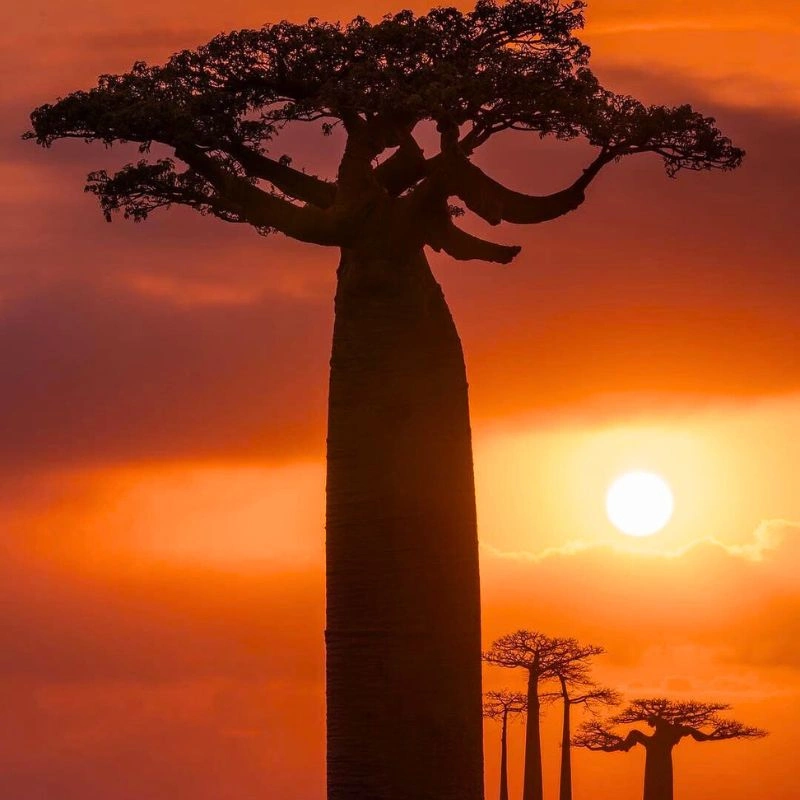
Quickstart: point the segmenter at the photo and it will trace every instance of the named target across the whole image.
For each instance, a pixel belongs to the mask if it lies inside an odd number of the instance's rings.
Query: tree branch
[[[584,724],[573,739],[573,745],[595,751],[612,752],[627,752],[637,744],[646,746],[650,738],[642,732],[635,729],[629,732],[625,738],[615,733],[601,722],[593,721]]]
[[[223,149],[239,161],[249,175],[268,181],[280,191],[298,200],[323,208],[331,207],[335,199],[336,189],[333,184],[295,169],[283,162],[269,157],[241,144],[225,145]]]
[[[453,224],[445,209],[446,220],[443,216],[435,219],[429,227],[426,242],[437,252],[443,251],[457,260],[481,260],[508,265],[519,253],[522,247],[501,245],[478,238],[460,229]]]
[[[483,713],[485,718],[496,719],[501,719],[505,715],[514,715],[527,712],[527,697],[524,693],[507,690],[491,691],[485,693],[484,698]]]
[[[634,729],[629,732],[623,743],[623,750],[628,751],[637,744],[644,746],[646,746],[649,741],[650,737],[638,730]]]
[[[391,196],[398,196],[413,185],[427,174],[427,163],[423,151],[410,133],[402,139],[397,150],[387,159],[375,169],[375,176],[378,181]]]
[[[449,221],[428,234],[428,244],[438,253],[442,250],[457,261],[490,261],[496,264],[510,264],[519,254],[522,248],[515,245],[511,246],[488,242],[462,230]]]
[[[421,180],[432,174],[443,165],[444,157],[442,152],[428,159],[409,132],[402,140],[398,150],[375,170],[376,178],[392,196],[398,196],[412,187]],[[474,131],[469,131],[458,143],[458,150],[468,157],[480,142],[476,139]]]
[[[691,736],[694,740],[699,742],[710,741],[720,741],[738,738],[761,738],[768,735],[766,731],[752,726],[747,726],[732,720],[719,720],[711,731],[707,733],[695,728],[687,726],[683,728],[682,732],[684,736]]]
[[[175,148],[176,156],[185,162],[213,186],[225,205],[236,207],[242,217],[255,226],[274,229],[301,241],[323,245],[340,245],[344,243],[343,231],[331,214],[313,207],[301,207],[263,191],[244,178],[228,171],[212,158],[193,145],[181,145]]]
[[[604,165],[610,162],[614,157],[609,151],[603,150],[572,185],[561,191],[545,196],[526,195],[509,189],[493,179],[461,155],[447,154],[443,163],[443,182],[449,193],[458,196],[472,211],[492,225],[505,221],[518,224],[536,224],[557,218],[578,208],[585,199],[585,190]]]

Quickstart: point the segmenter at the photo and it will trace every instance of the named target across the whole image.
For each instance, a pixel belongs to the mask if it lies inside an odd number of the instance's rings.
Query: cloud
[[[132,555],[108,565],[99,561],[69,568],[12,554],[0,568],[0,703],[11,722],[0,735],[0,792],[24,800],[55,796],[69,800],[98,795],[123,800],[164,797],[187,791],[201,800],[259,792],[297,797],[322,797],[324,777],[323,580],[321,568],[305,572],[233,571],[174,564]],[[733,701],[741,718],[770,727],[782,743],[793,725],[769,715],[794,700],[799,666],[796,650],[798,596],[792,567],[796,562],[800,525],[772,522],[761,526],[751,545],[764,548],[761,560],[733,554],[716,545],[699,545],[675,559],[595,550],[548,556],[537,562],[483,556],[484,641],[522,624],[605,644],[609,653],[598,661],[598,677],[635,694],[656,692]],[[549,764],[557,761],[557,714],[550,714],[544,725]],[[768,677],[782,667],[790,672],[779,681]]]
[[[645,553],[612,547],[575,543],[537,553],[500,553],[484,548],[483,572],[487,627],[492,637],[515,627],[541,628],[606,644],[610,659],[634,663],[655,647],[678,648],[690,645],[708,651],[722,663],[800,670],[800,652],[794,645],[800,634],[795,566],[800,560],[800,523],[774,519],[760,524],[746,544],[730,545],[715,538],[701,539],[673,552]]]
[[[624,555],[634,553],[644,558],[663,559],[677,559],[702,549],[719,550],[729,556],[755,562],[762,562],[772,555],[784,545],[789,537],[800,535],[800,522],[779,519],[762,521],[752,534],[751,541],[740,544],[734,543],[727,543],[713,536],[696,539],[672,549],[644,551],[621,545],[616,546],[576,540],[568,542],[560,546],[548,547],[538,552],[526,551],[504,551],[489,544],[482,544],[482,550],[491,558],[537,563],[552,558],[573,556],[593,550]]]
[[[0,399],[0,462],[6,469],[57,464],[149,460],[188,455],[279,459],[321,448],[331,319],[329,305],[285,296],[268,296],[251,303],[182,306],[113,285],[53,284],[37,293],[18,298],[0,313],[0,346],[6,354],[0,372],[5,389]]]
[[[43,540],[35,552],[28,552],[19,531],[2,568],[3,601],[0,605],[0,673],[8,680],[35,679],[48,682],[115,681],[170,682],[216,678],[321,679],[324,579],[320,563],[301,571],[266,563],[209,566],[142,550],[115,550],[112,541],[97,541],[94,548],[76,549],[72,557],[56,556],[59,532],[51,530],[52,548]],[[710,651],[715,659],[741,665],[800,670],[800,657],[794,644],[800,634],[795,566],[800,558],[800,524],[776,522],[762,524],[748,547],[733,548],[701,541],[678,556],[656,556],[599,547],[550,552],[537,560],[517,555],[501,556],[482,550],[485,642],[516,627],[538,628],[559,635],[572,635],[607,646],[610,662],[635,664],[654,647],[681,648],[689,645]],[[110,539],[124,534],[111,530]]]

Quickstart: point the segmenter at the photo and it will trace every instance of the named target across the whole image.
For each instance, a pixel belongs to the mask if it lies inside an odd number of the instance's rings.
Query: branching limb
[[[271,158],[245,145],[224,145],[224,149],[240,163],[248,175],[270,182],[276,189],[302,202],[310,203],[323,209],[331,206],[335,200],[336,188],[333,184],[293,168],[283,161]]]
[[[442,167],[444,160],[442,152],[426,160],[423,151],[409,132],[402,140],[396,152],[375,170],[377,179],[391,196],[398,196],[413,187],[420,181],[433,174]],[[458,151],[468,157],[480,142],[472,129],[458,143]]]
[[[624,738],[614,732],[603,723],[599,721],[590,721],[582,725],[572,742],[573,746],[586,748],[590,750],[607,752],[628,751],[638,744],[646,746],[650,737],[638,730],[632,730]]]
[[[343,232],[331,214],[312,207],[300,207],[260,189],[248,180],[225,169],[221,164],[198,148],[191,145],[182,145],[175,148],[176,155],[212,185],[220,199],[227,206],[236,208],[241,217],[257,227],[274,229],[301,241],[324,245],[339,245],[343,243]]]
[[[447,156],[443,164],[443,181],[450,193],[459,197],[467,207],[490,224],[495,225],[503,221],[519,224],[535,224],[555,219],[578,208],[585,200],[585,190],[604,166],[614,159],[613,154],[603,150],[575,182],[564,190],[545,196],[526,195],[507,188],[487,175],[463,156],[454,154]]]
[[[621,701],[621,694],[612,689],[595,685],[584,687],[580,694],[568,697],[568,702],[572,705],[585,705],[593,714],[599,706],[609,706],[618,705]]]
[[[698,742],[707,741],[719,741],[740,738],[761,738],[768,735],[767,731],[751,726],[747,726],[733,720],[716,719],[712,723],[712,730],[705,732],[697,728],[687,727],[683,728],[682,732],[684,736],[690,736]]]
[[[220,35],[198,48],[179,52],[160,67],[137,62],[127,74],[101,76],[95,88],[73,94],[33,110],[28,137],[46,147],[59,139],[136,143],[144,154],[154,145],[172,148],[190,169],[179,173],[170,159],[128,165],[114,175],[96,172],[88,183],[108,214],[117,211],[141,220],[152,210],[178,202],[230,221],[249,223],[261,231],[274,229],[299,240],[324,245],[350,245],[357,236],[370,236],[378,230],[407,233],[421,246],[429,224],[429,244],[460,258],[484,258],[506,264],[518,249],[485,242],[456,228],[446,212],[448,198],[455,197],[489,223],[535,224],[560,217],[582,205],[586,189],[605,164],[627,155],[648,152],[661,156],[670,176],[683,169],[735,169],[744,155],[706,118],[688,106],[656,107],[605,90],[587,67],[589,50],[574,34],[583,26],[584,0],[479,0],[471,12],[439,7],[421,16],[405,10],[373,23],[360,16],[347,25],[311,21],[302,25],[287,22]],[[600,152],[572,186],[548,196],[530,196],[504,187],[468,161],[474,150],[504,131],[520,131],[567,140],[583,137]],[[340,124],[348,136],[335,183],[320,180],[266,155],[266,147],[289,123],[319,121],[325,134]],[[427,159],[411,135],[417,125],[436,124],[442,139],[440,154]],[[392,147],[398,150],[376,169],[374,160]],[[689,718],[685,724],[702,729]]]
[[[521,247],[496,244],[476,237],[460,229],[453,224],[445,203],[431,217],[428,227],[426,241],[436,252],[443,251],[457,260],[482,260],[495,263],[508,264],[520,253]]]
[[[709,703],[694,701],[675,701],[662,697],[635,699],[611,720],[616,724],[634,724],[638,722],[646,722],[658,729],[670,731],[676,742],[685,737],[691,737],[698,741],[717,741],[738,738],[757,738],[767,735],[765,731],[728,718],[721,717],[719,713],[729,709],[729,705],[722,703]]]
[[[497,720],[501,719],[505,716],[514,715],[527,712],[527,697],[524,693],[507,690],[491,691],[485,693],[483,708],[484,717]]]
[[[106,220],[111,221],[113,213],[121,212],[125,218],[138,222],[145,220],[152,211],[176,204],[186,205],[204,214],[211,214],[229,222],[246,222],[236,206],[226,205],[203,178],[192,171],[177,172],[172,159],[162,159],[152,163],[144,161],[127,165],[111,176],[104,170],[89,173],[85,190],[95,195],[99,201]]]
[[[681,170],[731,170],[740,166],[745,152],[736,147],[717,128],[714,119],[695,112],[689,104],[675,107],[657,106],[646,106],[633,98],[599,90],[593,108],[588,109],[583,132],[591,143],[605,147],[614,152],[617,157],[640,153],[654,153],[662,157],[667,174],[673,177]]]
[[[423,151],[409,132],[402,140],[397,150],[387,159],[375,169],[375,176],[378,181],[391,196],[398,196],[408,189],[426,175],[428,170],[428,164]]]

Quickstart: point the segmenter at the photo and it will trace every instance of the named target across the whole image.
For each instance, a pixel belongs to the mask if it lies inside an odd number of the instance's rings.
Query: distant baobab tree
[[[674,747],[687,737],[699,742],[716,741],[741,738],[756,738],[766,736],[766,731],[719,716],[720,712],[728,710],[730,706],[723,704],[673,701],[661,698],[635,700],[619,714],[611,718],[609,722],[593,721],[584,725],[573,740],[573,745],[606,752],[628,751],[638,744],[644,746],[646,753],[643,800],[673,800],[673,771],[672,752]],[[644,722],[654,730],[650,735],[636,728],[624,734],[615,732],[612,726],[636,724]]]
[[[582,0],[479,0],[471,12],[439,7],[422,16],[404,10],[373,24],[361,16],[348,24],[282,22],[220,35],[201,47],[176,53],[161,67],[137,62],[127,74],[100,76],[97,86],[33,110],[30,137],[46,147],[61,139],[137,144],[141,156],[115,173],[92,172],[87,185],[109,220],[117,212],[137,222],[174,203],[265,234],[277,232],[300,241],[339,250],[328,413],[327,536],[327,696],[328,800],[481,800],[483,793],[478,550],[467,382],[461,344],[446,302],[426,260],[425,247],[462,259],[508,263],[521,249],[485,241],[454,225],[452,198],[489,223],[538,224],[578,209],[590,185],[604,167],[632,154],[656,154],[671,176],[682,170],[735,169],[744,154],[691,106],[650,106],[603,89],[588,67],[589,50],[574,34],[584,23]],[[489,140],[510,131],[567,140],[582,137],[595,149],[591,162],[565,189],[544,197],[524,194],[499,184],[470,160]],[[304,122],[344,134],[335,174],[328,180],[294,167],[278,142]],[[418,141],[424,130],[438,138],[438,152],[425,154]]]
[[[595,714],[600,707],[618,705],[621,700],[621,695],[612,689],[598,685],[590,678],[588,661],[592,656],[605,652],[600,648],[595,648],[595,652],[582,657],[558,670],[556,676],[559,682],[559,690],[552,694],[561,701],[563,709],[559,793],[559,800],[572,800],[572,776],[571,753],[572,743],[571,720],[571,711],[573,706],[583,706]]]
[[[527,712],[527,698],[525,694],[508,690],[486,692],[484,703],[484,717],[501,721],[501,745],[500,778],[499,800],[509,800],[508,779],[508,756],[507,737],[509,717]]]
[[[486,663],[509,668],[518,668],[527,671],[527,710],[523,786],[523,800],[542,800],[543,792],[541,740],[540,727],[541,705],[540,687],[543,681],[555,679],[561,674],[568,674],[571,670],[576,671],[593,656],[603,652],[602,648],[591,645],[582,645],[572,638],[553,638],[539,632],[522,629],[497,639],[483,656]]]

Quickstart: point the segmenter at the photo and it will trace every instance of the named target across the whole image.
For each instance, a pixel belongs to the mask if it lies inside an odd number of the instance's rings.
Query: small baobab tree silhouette
[[[499,800],[509,800],[508,777],[508,755],[507,738],[509,717],[527,712],[527,696],[520,692],[515,692],[508,690],[486,692],[484,702],[484,716],[490,719],[501,721],[501,751]]]
[[[484,659],[487,663],[502,667],[524,669],[527,674],[527,711],[523,787],[523,800],[542,800],[543,792],[540,722],[542,698],[541,685],[544,681],[558,678],[559,674],[567,675],[571,670],[577,675],[581,667],[593,656],[603,652],[602,648],[591,645],[582,645],[574,639],[550,637],[540,632],[521,629],[496,640],[484,655]],[[553,699],[550,694],[544,699]]]
[[[572,775],[571,752],[572,745],[571,714],[572,708],[581,706],[596,714],[600,708],[619,704],[622,696],[612,689],[598,685],[591,679],[589,659],[604,652],[601,648],[594,648],[594,652],[580,656],[557,670],[556,674],[559,684],[558,691],[546,695],[547,699],[561,700],[563,712],[559,793],[559,800],[572,800]]]
[[[573,741],[573,745],[603,752],[628,751],[638,744],[644,747],[646,752],[643,800],[673,800],[673,771],[672,750],[686,737],[699,742],[718,741],[743,738],[758,738],[767,735],[766,731],[718,715],[731,707],[725,704],[673,701],[665,698],[635,699],[624,710],[607,721],[591,721],[582,726]],[[637,724],[646,723],[653,731],[649,734],[637,728],[623,734],[615,731],[613,726]]]
[[[426,247],[461,260],[509,263],[521,250],[473,236],[454,223],[455,200],[491,225],[543,223],[578,209],[602,168],[630,155],[655,154],[671,176],[682,170],[734,169],[744,156],[708,118],[688,107],[649,106],[603,88],[588,67],[589,50],[575,34],[584,24],[582,0],[478,0],[472,12],[440,7],[420,16],[405,10],[373,23],[360,16],[348,24],[283,22],[219,35],[203,46],[175,54],[161,67],[138,62],[125,74],[100,76],[97,86],[34,109],[29,137],[48,147],[59,139],[138,144],[139,157],[114,173],[92,172],[87,185],[109,220],[116,212],[139,222],[158,210],[180,204],[221,220],[339,250],[328,407],[326,545],[327,593],[326,651],[328,800],[423,800],[481,800],[483,793],[478,547],[467,380],[461,343],[447,304],[426,260]],[[562,190],[542,197],[504,187],[472,162],[476,152],[494,137],[513,131],[539,138],[584,139],[595,149],[587,167]],[[329,139],[337,166],[327,179],[294,167],[280,144],[299,126],[312,124],[343,136]],[[422,151],[420,131],[437,141],[433,154]]]

